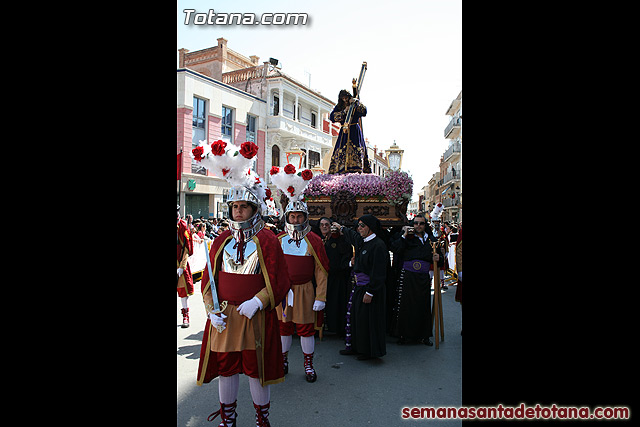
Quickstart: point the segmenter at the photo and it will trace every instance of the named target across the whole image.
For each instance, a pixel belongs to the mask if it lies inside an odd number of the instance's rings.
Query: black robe
[[[330,266],[328,277],[325,312],[325,321],[328,331],[337,333],[342,338],[345,334],[345,319],[349,294],[351,290],[351,281],[350,277],[351,269],[349,265],[353,252],[353,247],[346,241],[344,235],[337,238],[331,237],[324,243]]]
[[[402,233],[401,231],[395,231],[390,234],[390,242],[388,246],[389,250],[392,252],[393,260],[388,268],[386,285],[387,289],[386,298],[386,330],[389,335],[395,336],[393,328],[395,321],[395,312],[397,308],[397,284],[402,268],[403,260],[402,255],[395,250],[392,244],[395,240],[401,237]]]
[[[398,278],[397,291],[393,309],[392,330],[391,335],[410,340],[423,340],[432,336],[431,287],[429,272],[423,273],[402,269]],[[433,251],[430,245],[433,236],[428,236],[425,244],[416,236],[404,238],[400,237],[391,243],[391,249],[404,261],[418,260],[433,263]],[[444,253],[440,253],[439,266],[443,264]]]
[[[422,340],[433,336],[431,329],[431,281],[429,277],[429,272],[423,273],[402,269],[398,281],[396,306],[394,308],[392,326],[392,335],[410,340]],[[402,262],[414,260],[418,260],[433,263],[433,250],[429,243],[434,237],[428,236],[425,244],[416,236],[410,236],[406,238],[399,237],[391,245],[392,250],[402,258]],[[443,267],[445,254],[441,253],[438,265]]]
[[[370,357],[380,357],[386,354],[385,322],[386,292],[385,284],[387,263],[390,261],[387,247],[380,237],[375,237],[366,243],[357,231],[344,227],[343,231],[346,241],[355,247],[355,259],[354,272],[362,272],[368,275],[370,279],[369,284],[362,286],[356,286],[353,297],[351,332],[353,349],[357,352]],[[363,298],[366,292],[373,295],[371,303],[363,304]]]

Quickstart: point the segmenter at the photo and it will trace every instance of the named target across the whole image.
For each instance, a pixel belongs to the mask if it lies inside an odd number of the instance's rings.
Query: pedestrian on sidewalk
[[[340,350],[340,354],[347,355],[359,354],[357,360],[366,360],[372,358],[381,357],[386,354],[385,320],[386,300],[386,270],[389,259],[388,249],[385,243],[375,232],[381,232],[380,221],[373,215],[368,214],[358,218],[357,232],[334,221],[333,225],[338,228],[345,237],[347,242],[355,246],[355,262],[353,270],[356,277],[356,284],[351,295],[351,317],[348,321],[350,325],[351,341],[346,343],[346,350]]]

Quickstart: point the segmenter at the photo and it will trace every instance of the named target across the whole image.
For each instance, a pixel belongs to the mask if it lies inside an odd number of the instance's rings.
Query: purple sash
[[[412,272],[422,273],[426,274],[429,273],[429,269],[430,263],[426,261],[422,260],[411,260],[403,262],[403,269]]]
[[[356,272],[355,274],[356,282],[356,286],[364,286],[370,283],[370,278],[367,274],[360,272]]]

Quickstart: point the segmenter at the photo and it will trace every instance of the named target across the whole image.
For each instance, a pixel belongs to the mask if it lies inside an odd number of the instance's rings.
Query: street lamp
[[[285,152],[287,161],[287,163],[292,164],[297,170],[301,168],[305,153],[304,151],[300,150],[298,146],[294,145],[290,150]]]
[[[389,149],[385,150],[385,152],[389,161],[389,165],[392,170],[398,170],[401,168],[401,164],[404,151],[397,146],[395,140],[393,144]]]

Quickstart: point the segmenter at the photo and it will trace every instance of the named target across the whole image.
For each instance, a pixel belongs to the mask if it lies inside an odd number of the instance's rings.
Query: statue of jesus
[[[367,115],[367,109],[360,101],[355,98],[346,90],[341,90],[339,94],[339,100],[328,118],[333,122],[339,122],[342,126],[337,139],[331,159],[328,174],[365,173],[371,173],[371,169],[368,158],[366,145],[363,136],[361,124],[361,118]],[[349,107],[355,103],[355,106],[351,120],[349,125],[345,126],[345,120]]]

